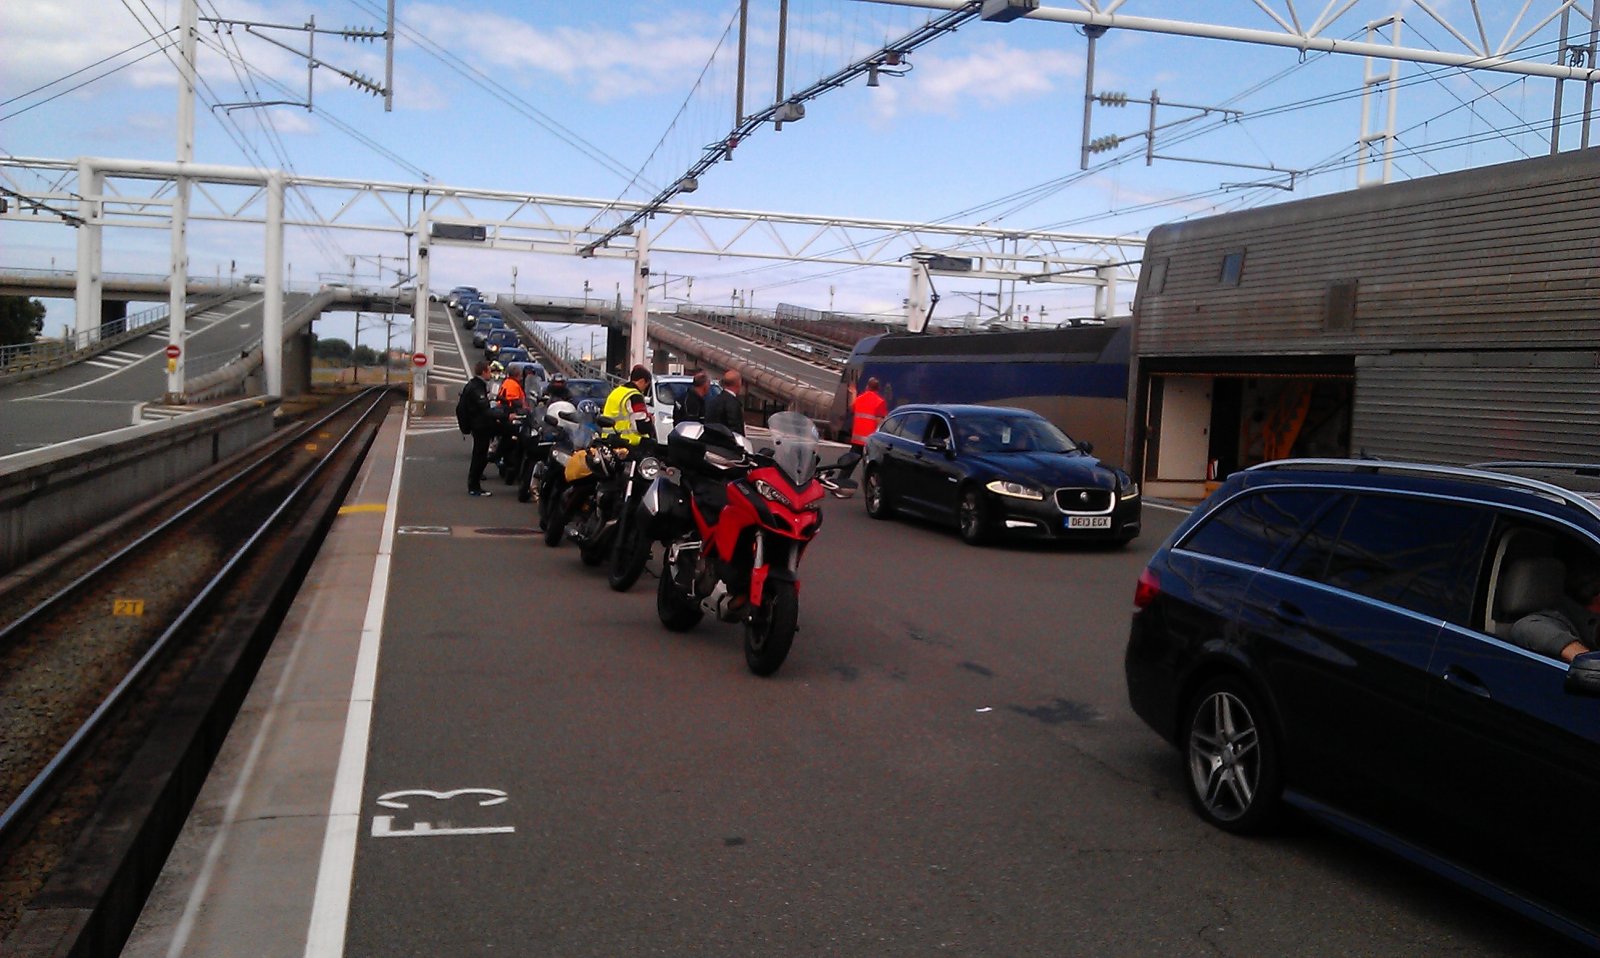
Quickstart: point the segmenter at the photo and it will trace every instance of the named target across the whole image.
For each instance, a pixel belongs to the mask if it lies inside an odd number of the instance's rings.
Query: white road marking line
[[[343,955],[361,810],[360,800],[366,767],[377,666],[395,536],[398,498],[403,470],[407,413],[400,432],[382,533],[358,653],[342,747],[330,806],[304,955],[308,958],[338,958]]]
[[[107,355],[119,357],[131,361],[136,361],[145,357],[139,354],[118,350],[108,350]]]
[[[136,364],[130,364],[130,366],[119,367],[115,370],[97,378],[50,392],[28,397],[25,399],[34,400],[46,398],[92,385],[101,382]],[[253,308],[256,304],[252,303],[242,306],[231,315],[236,315],[246,309]],[[186,327],[185,334],[186,338],[192,335],[196,330]],[[152,354],[144,359],[153,358],[164,355],[158,352]]]
[[[89,359],[83,361],[85,365],[89,365],[101,368],[107,368],[115,370],[125,369],[125,365],[98,359]]]
[[[1147,500],[1143,504],[1143,508],[1153,508],[1188,515],[1194,511],[1194,507],[1185,507],[1165,504]]]

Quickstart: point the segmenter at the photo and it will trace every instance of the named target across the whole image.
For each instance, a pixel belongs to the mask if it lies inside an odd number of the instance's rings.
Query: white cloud
[[[1025,100],[1037,100],[1053,92],[1063,79],[1082,75],[1082,61],[1076,56],[1053,50],[1031,50],[1014,47],[1000,40],[981,44],[961,57],[942,57],[921,51],[913,56],[913,72],[902,78],[884,77],[878,94],[891,87],[896,95],[875,97],[875,112],[885,121],[905,111],[957,115],[975,110],[990,109]]]
[[[636,23],[625,29],[537,28],[522,20],[481,12],[465,18],[459,9],[419,3],[406,10],[405,22],[445,48],[473,49],[474,63],[499,80],[521,80],[537,74],[551,74],[585,90],[587,99],[604,103],[630,96],[679,89],[696,76],[712,53],[722,28],[700,17],[678,13],[668,20]],[[493,43],[480,42],[486,35],[495,38]]]

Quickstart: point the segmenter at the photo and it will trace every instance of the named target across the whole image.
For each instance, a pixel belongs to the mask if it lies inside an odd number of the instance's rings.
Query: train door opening
[[[1232,472],[1267,461],[1288,458],[1349,457],[1354,376],[1334,375],[1185,374],[1152,374],[1147,381],[1145,404],[1144,484],[1148,495],[1184,499],[1200,499]]]

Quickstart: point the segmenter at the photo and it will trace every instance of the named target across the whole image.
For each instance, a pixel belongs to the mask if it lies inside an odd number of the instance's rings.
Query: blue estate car
[[[1593,948],[1600,948],[1600,831],[1591,819],[1600,793],[1600,572],[1600,467],[1499,462],[1468,468],[1353,460],[1289,460],[1236,472],[1172,533],[1140,575],[1124,667],[1133,711],[1179,750],[1191,803],[1202,818],[1227,831],[1261,830],[1284,804],[1403,857]]]
[[[901,511],[956,525],[964,540],[975,545],[1001,535],[1128,542],[1140,532],[1141,506],[1138,486],[1126,473],[1093,457],[1090,444],[1076,442],[1043,417],[1025,409],[976,405],[910,404],[896,408],[866,441],[863,486],[868,515],[882,519]]]

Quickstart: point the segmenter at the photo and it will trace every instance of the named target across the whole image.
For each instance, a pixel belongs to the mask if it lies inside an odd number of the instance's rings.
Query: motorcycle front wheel
[[[647,522],[635,515],[631,509],[625,509],[614,534],[616,538],[612,553],[608,584],[615,591],[624,592],[629,590],[640,577],[649,558],[651,547]]]
[[[744,649],[748,668],[756,675],[769,676],[779,669],[788,655],[797,629],[798,611],[798,592],[795,582],[769,580],[765,585],[762,605],[745,625]]]
[[[532,500],[534,493],[534,464],[530,458],[525,456],[517,480],[517,498],[519,502],[525,503]]]
[[[671,631],[682,632],[692,628],[701,620],[703,613],[695,598],[678,587],[671,566],[664,564],[658,585],[657,608],[659,617],[663,625]]]
[[[565,521],[561,501],[564,490],[562,484],[554,483],[549,490],[549,494],[541,497],[540,508],[546,546],[553,547],[559,546],[563,538]]]

